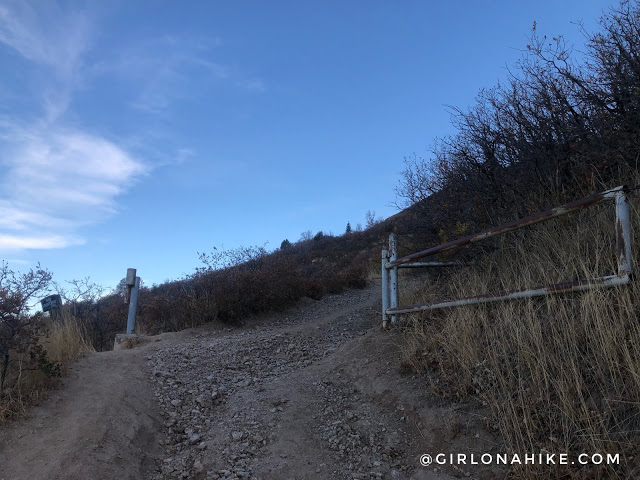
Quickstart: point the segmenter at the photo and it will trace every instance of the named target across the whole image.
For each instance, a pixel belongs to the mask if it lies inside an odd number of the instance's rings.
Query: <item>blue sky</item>
[[[0,257],[17,270],[26,270],[39,261],[60,281],[90,277],[96,282],[111,288],[134,266],[147,285],[181,277],[198,266],[197,252],[210,251],[213,246],[264,245],[276,249],[285,238],[295,242],[305,230],[343,233],[348,220],[355,227],[370,209],[383,218],[396,213],[394,191],[404,156],[427,156],[434,139],[453,132],[446,105],[469,107],[480,88],[492,86],[507,76],[506,67],[522,56],[534,19],[541,34],[563,35],[580,49],[582,38],[573,22],[582,20],[589,31],[610,3],[602,1],[322,1],[112,1],[108,2],[0,0]]]

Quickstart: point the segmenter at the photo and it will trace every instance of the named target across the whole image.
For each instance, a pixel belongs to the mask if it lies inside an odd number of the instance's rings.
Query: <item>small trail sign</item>
[[[61,298],[59,294],[55,294],[46,297],[41,300],[41,305],[43,313],[44,312],[50,311],[54,309],[60,309],[62,304]]]

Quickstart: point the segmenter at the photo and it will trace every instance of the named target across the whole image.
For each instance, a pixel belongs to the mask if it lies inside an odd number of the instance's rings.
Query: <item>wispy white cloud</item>
[[[81,81],[82,59],[90,44],[91,21],[87,12],[78,10],[67,12],[62,10],[56,2],[39,2],[36,9],[30,2],[23,0],[11,0],[0,6],[0,42],[15,51],[25,59],[49,70],[47,77],[50,83],[42,91],[43,105],[48,119],[56,119],[65,112],[68,107],[73,91]]]
[[[0,231],[4,231],[8,230],[18,232],[27,230],[36,226],[46,229],[70,229],[74,227],[73,223],[68,220],[48,214],[44,214],[39,212],[19,207],[20,203],[16,200],[2,199],[0,202]]]
[[[5,144],[4,159],[0,164],[4,171],[3,179],[0,185],[0,250],[23,248],[59,248],[83,243],[76,233],[79,227],[92,224],[103,220],[117,211],[116,198],[148,169],[143,163],[108,139],[73,130],[51,130],[49,126],[44,130],[37,129],[27,130],[14,129],[10,135],[14,140]]]
[[[62,248],[70,246],[77,245],[84,243],[83,239],[75,239],[67,236],[55,235],[22,236],[18,235],[8,235],[0,234],[0,252],[6,252],[30,249],[47,249]]]
[[[33,3],[26,0],[10,0],[0,5],[0,46],[22,58],[38,78],[31,85],[36,87],[42,107],[43,117],[33,123],[20,118],[20,111],[9,117],[0,117],[0,252],[17,250],[61,248],[85,243],[79,232],[81,227],[102,221],[117,211],[117,197],[148,171],[147,166],[113,140],[101,135],[65,126],[62,117],[68,110],[75,91],[86,79],[85,56],[91,44],[91,34],[95,30],[89,11],[67,8],[54,1]]]
[[[266,91],[266,86],[264,82],[258,78],[247,80],[238,83],[243,88],[251,92],[261,93]]]
[[[198,98],[214,85],[228,84],[247,91],[260,93],[266,91],[265,81],[259,78],[248,78],[235,68],[215,60],[215,55],[222,42],[218,37],[184,35],[167,35],[143,40],[94,65],[91,72],[96,75],[112,75],[124,79],[137,90],[130,104],[136,110],[156,114],[163,113],[178,102]]]
[[[186,35],[167,35],[160,37],[150,38],[137,42],[92,66],[92,73],[96,75],[113,75],[129,82],[137,91],[130,105],[136,109],[152,113],[162,112],[178,101],[195,98],[204,87],[212,82],[227,80],[231,74],[229,67],[213,60],[212,53],[221,43],[218,38]]]
[[[111,136],[81,126],[88,100],[78,94],[80,88],[89,91],[106,84],[122,83],[116,91],[124,105],[148,113],[165,113],[179,101],[196,99],[218,83],[252,92],[266,91],[265,83],[259,78],[248,78],[229,66],[217,61],[216,52],[222,43],[219,38],[184,34],[163,36],[129,42],[110,51],[108,45],[93,43],[98,17],[93,9],[78,9],[78,4],[48,0],[0,0],[0,60],[6,59],[19,67],[24,66],[25,82],[17,85],[6,82],[7,88],[33,99],[42,112],[34,122],[33,115],[27,119],[22,111],[11,112],[11,116],[0,117],[0,252],[27,249],[61,248],[82,243],[82,227],[100,222],[118,212],[118,197],[150,170],[149,163],[130,153],[134,151],[154,160],[154,166],[188,163],[194,152],[186,146],[165,148],[166,138],[151,142],[149,133],[132,132],[141,144],[127,148]],[[109,120],[100,118],[102,126]],[[80,101],[72,103],[76,95]]]
[[[50,65],[61,76],[71,76],[80,62],[81,57],[87,47],[89,24],[88,18],[85,12],[77,11],[68,13],[62,12],[55,2],[49,2],[39,3],[38,9],[33,8],[26,0],[8,1],[0,7],[0,41],[12,47],[29,60],[39,63]]]
[[[182,164],[190,158],[194,156],[195,152],[191,149],[187,148],[179,148],[176,153],[175,158],[172,163],[176,165],[180,165]]]

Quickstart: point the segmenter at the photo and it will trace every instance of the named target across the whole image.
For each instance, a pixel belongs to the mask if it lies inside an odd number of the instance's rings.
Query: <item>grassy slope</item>
[[[629,286],[516,301],[455,308],[410,316],[405,336],[407,343],[405,365],[424,372],[433,390],[447,397],[481,402],[492,407],[494,427],[500,431],[506,450],[515,453],[540,452],[621,454],[621,464],[612,466],[560,467],[521,466],[515,470],[523,478],[558,477],[581,478],[585,475],[596,475],[588,478],[637,478],[640,449],[640,327],[636,318],[640,301],[640,286],[633,280]],[[613,206],[609,203],[572,216],[555,220],[506,235],[487,245],[476,266],[434,275],[424,283],[424,287],[403,300],[414,303],[580,279],[617,273]],[[638,204],[636,199],[632,204],[632,220],[636,239],[640,226]],[[638,248],[634,245],[634,270],[638,271]]]

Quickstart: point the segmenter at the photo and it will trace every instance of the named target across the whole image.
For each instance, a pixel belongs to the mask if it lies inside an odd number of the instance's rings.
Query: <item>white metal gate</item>
[[[540,296],[549,294],[609,287],[629,283],[632,271],[630,212],[626,193],[631,189],[625,186],[620,186],[613,189],[545,211],[534,214],[525,218],[433,247],[401,258],[397,258],[396,237],[392,234],[389,238],[389,250],[382,250],[382,314],[383,326],[387,326],[388,321],[396,324],[396,315],[406,313],[475,304]],[[436,267],[456,265],[455,263],[431,262],[416,262],[416,260],[431,256],[482,240],[570,213],[610,200],[615,201],[616,218],[615,223],[618,272],[612,275],[524,289],[489,293],[465,298],[441,300],[429,303],[406,306],[398,306],[398,269],[410,267]]]

